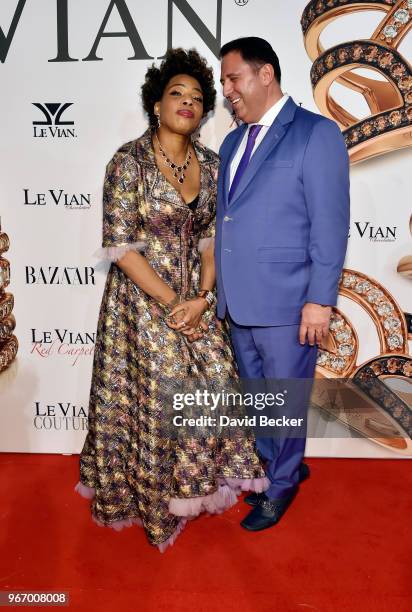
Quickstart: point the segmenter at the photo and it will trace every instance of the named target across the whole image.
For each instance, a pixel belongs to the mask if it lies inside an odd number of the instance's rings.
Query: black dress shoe
[[[266,499],[262,499],[259,504],[255,506],[240,524],[244,529],[251,531],[260,531],[271,527],[277,524],[293,500],[298,490],[298,486],[295,486],[289,494],[283,498],[271,500],[265,496]]]
[[[262,501],[266,497],[264,493],[251,493],[243,499],[249,505],[254,507]],[[310,470],[307,464],[302,462],[299,467],[299,483],[301,483],[305,480],[309,478],[310,474]]]

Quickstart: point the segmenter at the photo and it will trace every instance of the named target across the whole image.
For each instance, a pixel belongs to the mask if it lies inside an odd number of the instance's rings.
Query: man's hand
[[[329,329],[329,323],[332,310],[331,306],[324,306],[313,303],[306,303],[303,308],[299,333],[299,341],[303,346],[307,340],[312,347],[315,343],[319,346],[322,346],[328,335]]]

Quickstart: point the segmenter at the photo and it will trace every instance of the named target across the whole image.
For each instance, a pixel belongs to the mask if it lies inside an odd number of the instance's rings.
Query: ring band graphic
[[[359,340],[355,329],[350,320],[339,310],[334,307],[330,323],[329,343],[327,349],[320,349],[318,353],[316,377],[326,379],[343,379],[336,381],[333,404],[328,404],[316,390],[312,400],[314,404],[327,411],[346,425],[379,444],[396,452],[412,456],[412,389],[402,395],[389,387],[383,380],[396,377],[412,384],[412,359],[409,355],[408,334],[408,325],[405,315],[391,294],[377,281],[360,272],[344,268],[340,284],[339,293],[354,301],[369,314],[377,332],[381,354],[357,366],[356,362],[359,350]]]
[[[14,298],[12,294],[5,291],[10,282],[10,262],[1,255],[8,250],[10,243],[8,235],[2,232],[0,224],[0,372],[8,367],[15,358],[18,350],[18,340],[13,334],[16,323],[14,316],[12,312],[14,305]]]
[[[336,121],[343,131],[351,162],[356,163],[392,151],[412,146],[412,66],[396,49],[412,27],[412,0],[312,0],[305,8],[301,21],[307,53],[314,63],[310,72],[315,102],[323,114]],[[337,45],[325,51],[320,42],[320,36],[325,27],[340,16],[367,10],[383,11],[384,16],[370,39],[353,41]],[[363,95],[371,113],[369,117],[361,120],[349,113],[330,95],[330,88],[335,81]],[[382,74],[384,81],[366,77],[353,71],[362,67]]]

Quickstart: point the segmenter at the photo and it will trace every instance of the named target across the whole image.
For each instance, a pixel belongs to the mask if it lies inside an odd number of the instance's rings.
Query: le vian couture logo
[[[87,431],[88,427],[88,420],[86,411],[83,406],[76,405],[70,402],[57,402],[50,404],[44,402],[36,401],[34,405],[34,413],[33,424],[35,429],[40,430],[62,430],[66,431],[73,430]]]

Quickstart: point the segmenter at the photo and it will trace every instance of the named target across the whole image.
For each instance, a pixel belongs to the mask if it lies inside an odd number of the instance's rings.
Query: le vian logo
[[[393,242],[396,240],[396,236],[397,226],[377,226],[373,225],[368,221],[361,222],[357,221],[358,222],[354,222],[355,232],[358,235],[362,238],[366,238],[373,242]]]
[[[45,138],[49,137],[58,138],[72,138],[77,137],[74,127],[69,128],[65,126],[74,126],[74,121],[66,121],[62,120],[62,114],[74,103],[64,103],[31,103],[36,107],[41,110],[46,120],[41,121],[37,120],[33,122],[33,136],[39,138]]]
[[[49,205],[66,209],[67,210],[83,210],[91,208],[91,193],[85,194],[80,193],[76,194],[66,192],[62,189],[50,189],[43,193],[30,193],[30,189],[24,189],[24,205],[29,206],[44,206]]]
[[[128,6],[133,7],[136,15],[140,19],[144,18],[144,11],[138,12],[136,8],[137,2],[133,0],[107,0],[107,9],[101,22],[101,6],[105,0],[98,2],[83,3],[85,9],[89,14],[95,7],[96,13],[96,24],[90,33],[90,46],[86,50],[90,49],[88,55],[81,60],[85,62],[100,61],[104,58],[97,56],[100,41],[104,38],[112,38],[125,37],[129,39],[133,52],[127,59],[132,60],[148,60],[154,58],[148,54]],[[163,12],[168,26],[164,29],[167,38],[163,43],[158,59],[162,59],[161,53],[173,46],[173,28],[174,8],[177,8],[199,37],[214,55],[218,58],[221,45],[222,7],[222,0],[216,0],[216,35],[212,33],[192,7],[189,0],[168,0]],[[47,61],[51,62],[78,62],[79,58],[72,57],[69,52],[71,36],[76,34],[77,24],[69,28],[69,0],[55,0],[55,8],[49,3],[50,11],[57,16],[55,31],[37,32],[39,36],[49,36],[51,45],[57,40],[57,56]],[[5,63],[26,5],[27,0],[15,0],[15,10],[9,26],[5,28],[0,27],[0,62]],[[107,26],[112,14],[120,16],[123,26],[120,31],[107,31]]]

